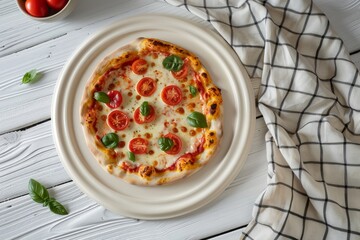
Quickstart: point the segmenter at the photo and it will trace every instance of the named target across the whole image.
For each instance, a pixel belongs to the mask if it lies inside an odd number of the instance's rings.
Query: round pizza
[[[204,67],[197,56],[181,47],[158,39],[140,38],[117,50],[103,59],[96,68],[86,86],[81,104],[80,114],[87,144],[92,153],[101,166],[108,172],[130,183],[140,185],[159,185],[175,181],[193,173],[198,170],[211,159],[219,145],[222,134],[222,98],[220,89],[214,85],[208,72]]]

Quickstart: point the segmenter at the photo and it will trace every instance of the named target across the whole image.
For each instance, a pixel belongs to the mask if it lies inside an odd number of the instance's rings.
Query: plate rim
[[[246,71],[235,52],[221,36],[212,32],[208,29],[201,29],[199,25],[193,23],[186,19],[171,16],[164,14],[144,14],[146,15],[136,16],[118,21],[99,31],[85,41],[77,48],[73,54],[65,64],[58,78],[55,88],[52,103],[51,112],[53,139],[60,159],[66,171],[74,182],[80,189],[81,191],[101,205],[113,212],[129,217],[150,220],[172,218],[192,212],[206,205],[211,202],[220,195],[239,173],[245,162],[250,148],[255,130],[255,100],[249,78]],[[170,210],[159,215],[143,214],[125,209],[121,209],[114,207],[111,203],[104,201],[103,197],[99,197],[99,193],[87,186],[82,179],[77,178],[77,174],[73,165],[77,163],[67,160],[74,156],[76,150],[65,147],[64,140],[64,135],[68,137],[67,133],[64,129],[66,123],[66,119],[59,119],[59,103],[61,106],[60,91],[64,84],[65,78],[69,73],[69,69],[77,58],[82,57],[81,53],[85,51],[86,47],[102,35],[110,31],[115,28],[130,22],[154,18],[158,21],[162,20],[173,21],[190,26],[197,30],[210,36],[220,44],[224,45],[235,60],[239,72],[241,72],[244,79],[241,83],[245,86],[246,90],[243,90],[247,104],[245,104],[247,116],[247,137],[244,145],[243,150],[240,154],[241,161],[236,165],[236,169],[224,180],[221,181],[221,187],[212,190],[206,195],[203,194],[193,207],[174,211]],[[86,177],[91,179],[91,176],[87,175]]]

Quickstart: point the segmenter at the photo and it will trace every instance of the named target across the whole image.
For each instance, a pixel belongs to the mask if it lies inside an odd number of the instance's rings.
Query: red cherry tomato
[[[185,59],[184,62],[182,69],[178,70],[180,71],[175,72],[171,71],[172,74],[174,78],[175,78],[180,81],[185,80],[186,76],[187,78],[189,68],[187,59]]]
[[[143,77],[137,84],[136,89],[138,93],[142,96],[147,97],[152,95],[156,90],[156,81],[153,79],[149,77]]]
[[[108,115],[107,120],[108,125],[113,129],[117,131],[124,130],[128,126],[130,121],[129,120],[128,116],[123,112],[119,110],[114,110]]]
[[[146,60],[142,59],[139,59],[135,60],[132,64],[131,68],[134,73],[138,75],[142,75],[145,74],[148,68],[148,64]]]
[[[147,152],[148,141],[146,139],[140,138],[133,138],[129,143],[129,150],[135,154],[143,154]]]
[[[48,16],[49,12],[48,6],[46,0],[26,0],[25,4],[25,8],[27,12],[31,15],[35,17],[44,17]]]
[[[180,88],[178,86],[174,85],[169,85],[164,88],[161,93],[161,97],[164,103],[168,104],[166,105],[174,106],[178,104],[182,101],[182,92]]]
[[[59,11],[64,8],[68,1],[69,0],[46,0],[48,5],[48,6],[57,11]]]
[[[105,104],[110,108],[117,108],[121,105],[122,101],[122,96],[120,92],[116,90],[112,90],[107,93],[107,94],[109,97],[110,98],[110,102]]]
[[[182,142],[180,138],[176,135],[172,133],[169,133],[164,136],[164,137],[168,138],[172,140],[174,144],[170,150],[166,151],[167,154],[174,155],[178,154],[181,150],[182,146]]]
[[[140,107],[135,110],[134,115],[134,119],[136,123],[140,124],[152,122],[154,119],[155,121],[155,109],[150,105],[149,104],[150,110],[150,112],[148,116],[145,116],[141,115],[140,108]]]

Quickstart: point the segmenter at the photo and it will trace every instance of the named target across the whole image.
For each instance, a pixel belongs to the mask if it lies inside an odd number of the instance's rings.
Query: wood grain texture
[[[0,16],[8,21],[0,21],[0,37],[1,41],[0,48],[0,57],[6,56],[45,43],[65,36],[72,32],[81,32],[83,37],[78,40],[82,41],[94,32],[99,30],[113,22],[133,16],[150,13],[162,13],[177,16],[186,17],[196,22],[201,22],[197,17],[185,11],[179,14],[176,8],[168,4],[151,0],[133,0],[111,1],[102,1],[100,5],[98,0],[89,0],[83,1],[79,0],[76,8],[69,16],[61,21],[50,23],[39,22],[30,20],[19,11],[15,1],[6,1],[4,0],[0,2]]]
[[[60,216],[50,213],[48,209],[39,204],[33,202],[28,195],[0,203],[0,213],[2,217],[0,221],[0,239],[7,239],[15,238],[36,239],[110,239],[198,239],[213,235],[233,228],[249,220],[251,215],[252,203],[255,199],[251,191],[261,191],[265,186],[256,182],[264,182],[264,173],[259,173],[257,181],[247,181],[243,178],[244,184],[234,186],[225,191],[216,201],[188,215],[164,221],[145,221],[127,218],[115,215],[84,195],[72,182],[50,189],[49,193],[65,206],[71,214],[64,216]],[[259,164],[254,161],[249,168],[259,172]],[[253,189],[248,191],[245,189]]]
[[[250,215],[252,206],[242,205],[242,199],[247,197],[246,193],[237,190],[235,194],[228,193],[226,190],[215,202],[188,215],[164,221],[145,221],[118,216],[107,210],[80,192],[78,188],[71,182],[48,190],[51,194],[68,209],[70,215],[64,216],[60,216],[50,213],[48,209],[39,204],[33,202],[28,195],[23,196],[4,203],[0,203],[0,213],[2,217],[0,221],[0,239],[47,239],[198,239],[207,237],[223,231],[231,229],[235,225],[239,224],[240,219]],[[228,203],[234,201],[239,202],[239,206],[233,206]],[[253,188],[259,188],[258,185]]]
[[[254,141],[247,162],[237,178],[233,181],[221,196],[213,202],[189,215],[164,221],[140,221],[119,216],[108,211],[87,197],[77,188],[72,181],[49,189],[50,194],[66,206],[70,210],[70,215],[63,217],[53,215],[41,205],[33,202],[27,193],[27,183],[30,177],[36,179],[48,187],[52,186],[55,182],[60,183],[69,180],[58,159],[50,135],[50,124],[47,122],[22,132],[13,132],[0,137],[1,152],[5,154],[0,156],[0,172],[5,174],[0,176],[1,201],[0,206],[0,239],[24,237],[30,239],[37,238],[43,239],[47,238],[58,239],[62,238],[73,239],[82,239],[86,237],[90,239],[105,238],[130,239],[197,239],[217,234],[246,224],[250,221],[253,204],[256,198],[265,188],[266,180],[267,164],[265,160],[265,149],[264,136],[267,130],[262,118],[257,120]],[[17,170],[22,172],[16,174]]]
[[[24,131],[20,131],[8,133],[0,136],[0,202],[20,195],[27,194],[27,183],[29,179],[33,177],[42,182],[48,187],[56,185],[70,180],[61,164],[53,142],[51,130],[50,121],[41,124]]]
[[[221,209],[217,209],[217,205],[211,205],[207,209],[203,209],[194,214],[175,219],[171,219],[166,221],[143,221],[117,216],[98,205],[81,193],[73,183],[68,183],[50,190],[50,194],[52,194],[67,207],[70,213],[68,216],[58,216],[50,213],[48,209],[43,207],[39,204],[35,204],[28,196],[24,196],[5,203],[0,204],[0,213],[2,216],[1,230],[0,235],[1,239],[14,239],[18,238],[33,239],[131,239],[197,239],[200,237],[205,237],[209,230],[204,231],[204,223],[209,227],[205,217],[201,215],[210,210],[213,212],[213,217],[209,216],[214,224],[214,216],[218,217],[225,213]],[[220,226],[210,226],[218,228]],[[219,199],[218,203],[223,200]],[[210,229],[211,232],[215,231]]]

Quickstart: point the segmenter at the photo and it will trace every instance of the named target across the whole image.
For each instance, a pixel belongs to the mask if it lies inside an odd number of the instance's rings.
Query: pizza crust
[[[197,171],[211,159],[219,145],[222,134],[222,120],[223,110],[221,90],[214,85],[209,74],[196,56],[192,53],[180,47],[158,39],[140,38],[134,41],[130,44],[122,47],[112,53],[106,57],[99,63],[89,81],[84,91],[80,112],[85,138],[89,149],[99,163],[107,172],[120,178],[132,184],[152,186],[170,183],[189,175]],[[194,81],[201,96],[200,97],[204,104],[202,110],[207,120],[208,128],[202,129],[203,139],[202,147],[203,151],[195,157],[184,154],[176,160],[173,168],[163,171],[155,166],[143,164],[138,166],[134,165],[131,161],[125,160],[119,161],[117,152],[113,149],[106,148],[102,143],[97,133],[98,110],[102,106],[93,97],[95,91],[103,91],[106,85],[106,78],[107,74],[114,70],[122,68],[138,58],[152,53],[169,55],[173,54],[179,56],[183,59],[187,58],[192,69],[195,74]]]

